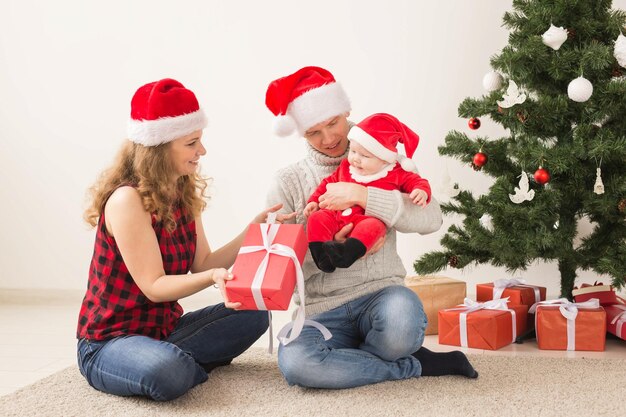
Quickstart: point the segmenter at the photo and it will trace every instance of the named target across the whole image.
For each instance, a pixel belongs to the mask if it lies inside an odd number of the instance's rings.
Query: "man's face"
[[[313,148],[326,155],[332,157],[338,157],[344,154],[348,146],[348,141],[347,136],[349,129],[349,125],[347,119],[349,112],[341,115],[335,116],[319,123],[309,128],[303,135]]]

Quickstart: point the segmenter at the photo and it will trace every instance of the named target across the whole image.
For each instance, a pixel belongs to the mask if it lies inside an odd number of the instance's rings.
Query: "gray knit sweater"
[[[308,251],[303,266],[305,285],[305,304],[307,316],[315,315],[334,308],[362,296],[392,285],[402,285],[406,272],[396,249],[396,232],[428,234],[438,230],[443,222],[439,203],[433,198],[425,208],[415,205],[404,195],[397,190],[388,191],[368,186],[368,194],[365,214],[380,219],[389,227],[384,246],[375,254],[359,259],[348,269],[338,269],[332,273],[324,273],[317,268]],[[329,157],[316,150],[307,143],[308,155],[305,159],[279,170],[275,176],[267,198],[268,207],[281,202],[284,206],[282,212],[288,213],[296,211],[297,216],[294,222],[306,224],[306,219],[302,212],[309,197],[323,179],[332,173],[348,154],[335,158]],[[296,302],[300,303],[295,292]]]

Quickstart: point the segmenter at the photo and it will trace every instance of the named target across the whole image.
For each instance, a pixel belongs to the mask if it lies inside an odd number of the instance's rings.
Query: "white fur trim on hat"
[[[166,143],[205,128],[208,122],[207,117],[201,108],[195,112],[173,117],[166,117],[154,120],[129,120],[127,131],[128,138],[134,142],[146,146],[155,146]]]
[[[350,100],[339,83],[334,82],[308,91],[295,99],[290,103],[287,109],[287,114],[292,116],[296,121],[298,132],[302,135],[311,127],[334,116],[338,116],[351,110]]]
[[[348,139],[356,142],[360,144],[370,152],[379,158],[389,163],[394,163],[397,159],[397,153],[390,150],[385,147],[373,137],[356,125],[349,131]]]

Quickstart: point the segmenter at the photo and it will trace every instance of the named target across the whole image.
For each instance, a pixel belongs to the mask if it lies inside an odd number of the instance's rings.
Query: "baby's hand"
[[[427,204],[428,197],[427,193],[423,190],[419,189],[414,189],[410,194],[409,196],[414,204],[419,205],[423,207],[425,207],[428,203]]]
[[[319,209],[319,207],[318,203],[314,202],[309,202],[305,207],[303,211],[303,214],[308,218],[311,214]]]

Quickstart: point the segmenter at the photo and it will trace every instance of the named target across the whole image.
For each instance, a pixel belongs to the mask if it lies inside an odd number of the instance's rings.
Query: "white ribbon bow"
[[[511,313],[512,321],[512,343],[514,342],[517,336],[516,321],[516,315],[515,310],[509,309],[507,304],[508,300],[508,297],[491,300],[486,302],[477,302],[465,297],[462,307],[453,308],[448,310],[465,310],[460,314],[459,319],[460,342],[462,347],[468,347],[467,334],[467,314],[483,309],[508,311]]]
[[[291,247],[273,242],[281,224],[269,224],[267,223],[259,225],[263,242],[263,246],[245,246],[240,248],[239,254],[246,254],[261,251],[266,251],[265,255],[256,272],[251,285],[252,294],[256,305],[259,310],[267,310],[262,294],[261,290],[269,260],[271,254],[288,257],[292,259],[296,273],[296,283],[301,304],[298,309],[295,320],[283,327],[277,336],[278,340],[285,345],[297,338],[305,324],[313,326],[320,329],[326,341],[332,337],[330,332],[327,328],[320,324],[311,320],[305,320],[304,293],[304,282],[303,273],[299,261],[295,252]],[[268,349],[271,354],[273,350],[273,334],[271,322],[271,313],[268,312],[270,320],[270,344]],[[275,216],[270,217],[268,214],[268,222],[275,222]],[[292,330],[290,335],[286,337],[288,330]]]
[[[534,303],[541,301],[540,291],[539,287],[531,285],[526,285],[526,280],[521,278],[515,278],[511,279],[499,279],[494,282],[493,295],[493,299],[500,299],[505,289],[509,287],[518,286],[530,288],[534,289],[534,294],[535,298]]]
[[[535,313],[539,307],[553,306],[558,305],[561,315],[567,319],[567,351],[574,351],[576,347],[575,344],[575,322],[579,308],[599,308],[600,304],[598,298],[592,298],[584,302],[574,303],[565,298],[558,299],[538,302],[532,305],[528,313]],[[535,315],[535,328],[537,328],[537,315]]]

